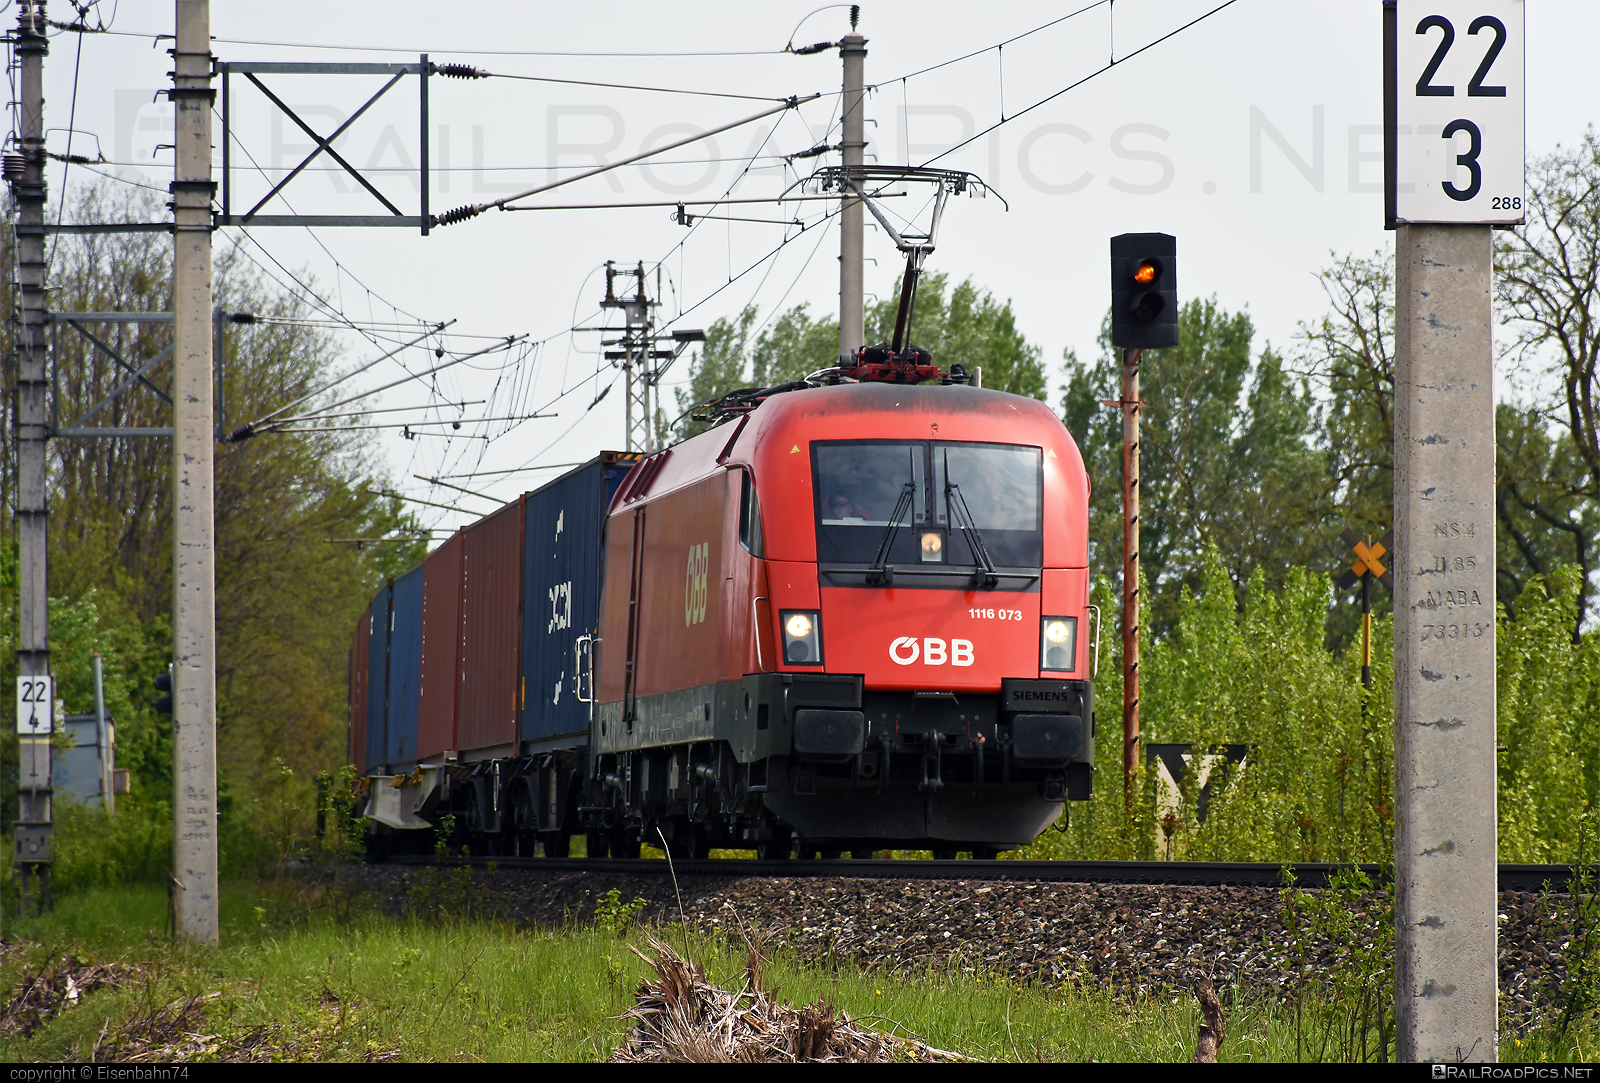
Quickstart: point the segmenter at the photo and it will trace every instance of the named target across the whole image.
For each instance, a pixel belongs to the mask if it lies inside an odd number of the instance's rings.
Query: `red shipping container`
[[[520,705],[520,670],[524,516],[522,497],[463,531],[460,680],[457,697],[457,730],[459,749],[464,753],[516,745]]]
[[[364,607],[358,622],[351,655],[349,696],[350,708],[348,762],[361,769],[365,767],[366,745],[369,655],[371,633],[369,608]]]
[[[431,759],[456,749],[457,692],[460,669],[462,580],[464,533],[459,531],[427,557],[423,565],[421,678],[419,688],[417,755],[419,759]]]

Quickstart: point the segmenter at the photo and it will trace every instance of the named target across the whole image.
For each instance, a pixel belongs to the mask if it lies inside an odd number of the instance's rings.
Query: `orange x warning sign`
[[[1358,576],[1369,572],[1376,578],[1381,578],[1387,571],[1380,559],[1387,551],[1381,542],[1372,543],[1370,547],[1363,541],[1359,541],[1352,547],[1358,558],[1351,566],[1351,571]]]
[[[1391,530],[1381,541],[1373,542],[1369,536],[1364,539],[1359,538],[1349,529],[1342,532],[1343,539],[1356,555],[1356,559],[1339,580],[1340,588],[1347,588],[1360,580],[1362,576],[1369,574],[1375,579],[1383,580],[1389,571],[1381,559],[1388,551],[1388,546],[1392,544],[1393,536]]]

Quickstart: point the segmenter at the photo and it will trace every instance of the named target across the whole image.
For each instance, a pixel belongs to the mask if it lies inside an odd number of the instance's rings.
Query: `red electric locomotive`
[[[1092,788],[1093,674],[1098,625],[1086,571],[1088,480],[1076,445],[1045,403],[973,387],[957,365],[945,376],[919,351],[865,350],[857,365],[778,387],[736,392],[708,408],[710,430],[650,457],[607,453],[470,526],[378,593],[358,627],[352,652],[350,757],[360,770],[374,853],[427,849],[447,814],[464,842],[480,852],[566,855],[572,834],[586,834],[589,855],[637,856],[642,841],[701,857],[714,847],[757,850],[768,857],[900,847],[985,856],[1032,841],[1070,801],[1088,799]]]
[[[1088,800],[1092,785],[1092,683],[1099,613],[1088,601],[1087,478],[1079,450],[1057,417],[1040,401],[969,386],[958,365],[945,377],[919,351],[909,364],[866,365],[866,350],[858,370],[724,399],[720,425],[639,462],[617,489],[606,518],[599,636],[582,645],[580,690],[594,710],[576,812],[592,853],[635,854],[641,840],[699,856],[713,847],[755,848],[764,856],[909,848],[985,856],[1030,842],[1061,813],[1063,800]]]

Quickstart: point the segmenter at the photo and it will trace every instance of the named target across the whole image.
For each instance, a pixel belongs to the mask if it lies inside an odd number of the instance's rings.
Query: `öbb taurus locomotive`
[[[351,760],[360,766],[376,851],[432,844],[431,829],[448,813],[476,850],[565,855],[573,834],[585,835],[589,855],[637,856],[641,841],[700,857],[714,847],[757,850],[764,857],[911,848],[982,856],[1026,844],[1092,787],[1092,670],[1099,615],[1089,603],[1086,472],[1074,441],[1043,402],[970,386],[957,365],[945,376],[918,355],[911,364],[867,366],[722,399],[712,429],[648,457],[608,453],[461,531],[375,598],[352,650]]]

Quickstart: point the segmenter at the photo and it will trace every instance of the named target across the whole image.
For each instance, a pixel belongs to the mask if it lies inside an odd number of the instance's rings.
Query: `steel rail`
[[[1308,863],[1278,864],[1273,863],[968,860],[868,860],[842,859],[807,860],[677,859],[672,864],[679,876],[768,877],[980,881],[1023,881],[1123,885],[1283,888],[1282,870],[1291,869],[1297,887],[1324,888],[1337,870],[1358,867],[1375,885],[1389,878],[1383,867],[1371,864]],[[553,858],[480,855],[456,858],[404,855],[372,859],[372,864],[493,868],[560,873],[586,872],[669,876],[669,863],[663,859]],[[1500,891],[1540,891],[1548,883],[1555,891],[1565,891],[1574,870],[1571,865],[1500,864],[1497,883]]]

